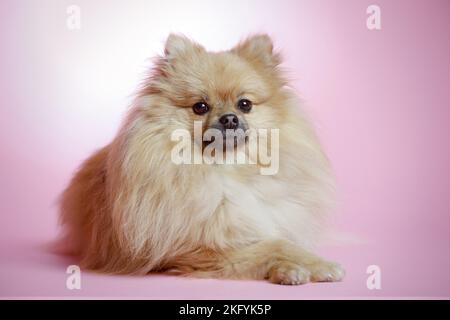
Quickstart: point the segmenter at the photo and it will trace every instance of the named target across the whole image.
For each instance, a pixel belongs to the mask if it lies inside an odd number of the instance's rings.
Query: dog
[[[334,182],[329,163],[312,126],[301,109],[301,102],[289,87],[280,65],[282,60],[269,35],[261,34],[250,36],[228,51],[211,52],[183,35],[171,34],[166,40],[164,54],[158,57],[139,90],[124,122],[112,142],[97,151],[82,164],[60,197],[60,219],[65,231],[66,241],[70,242],[82,268],[116,274],[145,274],[159,272],[205,278],[266,280],[278,284],[295,285],[310,282],[341,281],[345,272],[339,264],[325,260],[312,252],[333,201]],[[260,169],[265,166],[257,161],[252,164],[181,164],[173,162],[173,149],[177,142],[171,139],[173,132],[181,129],[192,134],[196,123],[201,123],[201,130],[215,129],[227,141],[229,131],[271,128],[278,130],[279,166],[274,174],[261,174]],[[236,150],[248,144],[249,139],[233,140],[232,147]],[[193,143],[198,153],[208,147],[209,143]]]

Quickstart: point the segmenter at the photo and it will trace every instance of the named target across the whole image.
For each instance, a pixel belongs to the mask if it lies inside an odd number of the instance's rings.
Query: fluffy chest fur
[[[280,238],[292,240],[309,248],[314,241],[317,221],[298,200],[292,197],[293,187],[288,181],[283,181],[282,177],[253,175],[247,176],[239,172],[243,168],[216,168],[211,172],[211,176],[205,187],[210,195],[214,189],[216,208],[210,212],[206,212],[205,221],[202,225],[204,229],[203,235],[207,236],[200,240],[209,245],[214,244],[222,248],[239,246],[255,242],[263,239]]]

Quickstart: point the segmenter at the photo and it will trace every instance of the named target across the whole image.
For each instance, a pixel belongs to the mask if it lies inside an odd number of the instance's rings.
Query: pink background
[[[217,298],[255,298],[276,299],[369,297],[450,297],[450,172],[450,2],[445,0],[421,1],[378,0],[312,1],[59,1],[21,1],[0,2],[1,59],[0,68],[0,297],[70,297]],[[75,261],[50,253],[45,245],[57,236],[55,199],[78,164],[95,149],[107,143],[114,136],[135,88],[149,64],[148,58],[162,52],[164,40],[170,31],[182,32],[213,50],[227,49],[249,33],[264,31],[272,35],[285,57],[285,64],[294,85],[306,102],[334,166],[338,180],[340,200],[332,224],[342,240],[338,245],[323,247],[323,254],[342,263],[347,268],[347,276],[341,284],[310,284],[298,287],[275,286],[264,282],[179,279],[160,275],[143,277],[107,276],[83,272],[81,290],[66,290],[66,267]],[[382,31],[369,31],[366,27],[366,9],[371,3],[381,6]],[[82,30],[72,32],[66,28],[66,9],[72,3],[81,7]],[[380,266],[382,274],[382,290],[368,290],[366,268],[373,264]]]

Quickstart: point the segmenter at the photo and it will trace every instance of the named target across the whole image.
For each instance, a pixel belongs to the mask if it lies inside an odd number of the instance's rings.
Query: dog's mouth
[[[225,131],[221,131],[221,134],[217,134],[210,137],[210,140],[203,141],[204,146],[207,146],[213,144],[216,149],[226,151],[227,148],[235,148],[248,142],[248,137],[245,132],[241,129],[234,130],[228,129]]]

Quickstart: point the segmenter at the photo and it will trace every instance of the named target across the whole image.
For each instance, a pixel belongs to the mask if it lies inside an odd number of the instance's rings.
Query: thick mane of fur
[[[278,69],[280,59],[267,36],[257,36],[242,43],[228,52],[210,53],[183,37],[170,36],[166,46],[165,57],[160,58],[153,73],[139,93],[123,125],[111,143],[98,151],[83,163],[61,197],[61,220],[73,245],[81,258],[81,267],[112,273],[144,273],[161,270],[203,276],[245,278],[254,278],[281,277],[270,274],[283,260],[282,255],[301,258],[311,264],[323,261],[306,252],[312,246],[322,223],[322,218],[331,198],[333,184],[327,160],[311,126],[301,112],[295,95],[284,86],[285,82]],[[248,114],[249,123],[257,127],[276,127],[280,129],[280,171],[274,176],[259,176],[256,166],[175,165],[170,158],[174,142],[169,138],[172,131],[179,128],[192,129],[191,122],[196,119],[189,107],[198,95],[218,90],[218,83],[231,83],[238,87],[249,88],[258,104],[254,115]],[[232,96],[234,88],[229,85],[221,90]],[[278,260],[268,257],[267,252],[277,250]],[[254,257],[254,263],[244,262],[245,257]],[[296,258],[285,258],[291,263]]]

